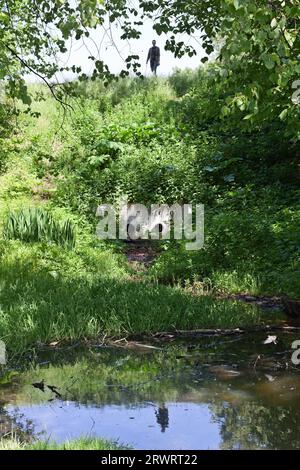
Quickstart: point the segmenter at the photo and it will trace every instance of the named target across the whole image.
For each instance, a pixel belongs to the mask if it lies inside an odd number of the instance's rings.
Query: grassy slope
[[[98,200],[115,201],[126,195],[129,200],[146,204],[159,203],[189,202],[205,204],[205,248],[199,252],[187,252],[183,243],[171,244],[155,264],[150,273],[152,277],[162,283],[183,284],[196,281],[200,289],[233,293],[244,292],[257,295],[278,295],[285,293],[294,298],[300,298],[300,257],[299,252],[300,226],[299,181],[297,160],[298,146],[284,140],[282,129],[267,123],[265,129],[249,135],[234,127],[224,134],[219,130],[216,116],[211,117],[211,102],[218,107],[224,98],[212,87],[211,100],[208,104],[207,91],[196,81],[185,88],[186,96],[178,97],[164,80],[148,81],[139,87],[136,83],[120,82],[113,90],[113,100],[107,95],[101,94],[95,85],[88,90],[82,103],[82,112],[75,115],[69,131],[74,138],[69,148],[62,152],[59,158],[52,161],[52,171],[63,175],[55,198],[58,203],[90,217]],[[105,111],[100,111],[103,96],[107,97]],[[111,144],[118,148],[113,151]]]
[[[214,300],[208,297],[196,298],[181,289],[133,282],[123,256],[115,253],[109,247],[98,242],[93,235],[93,230],[84,216],[85,206],[81,212],[80,204],[85,204],[85,187],[78,189],[75,182],[76,203],[79,207],[75,211],[71,199],[74,194],[70,189],[71,183],[66,178],[73,175],[66,162],[76,160],[72,152],[66,159],[65,155],[76,134],[66,137],[66,146],[56,135],[55,130],[60,123],[54,103],[49,100],[38,106],[43,116],[37,121],[28,117],[22,118],[21,133],[14,139],[15,145],[10,157],[7,172],[0,176],[0,215],[2,222],[7,210],[33,204],[49,206],[56,213],[73,217],[79,232],[76,250],[68,251],[55,245],[37,244],[26,244],[15,241],[0,240],[0,336],[11,351],[21,352],[35,343],[66,339],[70,340],[108,335],[125,335],[129,333],[150,332],[173,328],[234,327],[251,325],[265,321],[264,316],[257,309],[232,302]],[[126,106],[117,108],[116,119],[120,120],[123,112],[125,120],[129,111],[133,123],[145,120],[145,107],[137,97],[134,102],[128,101]],[[57,165],[67,165],[60,171],[47,173],[48,159],[53,157]],[[158,92],[152,99],[152,106],[156,109],[161,98]],[[56,186],[60,187],[53,203],[49,194],[56,194]],[[65,204],[61,195],[66,195],[70,197]],[[113,119],[113,109],[106,119]],[[182,149],[176,150],[179,158],[182,154]],[[78,173],[84,164],[78,163]],[[187,269],[187,260],[181,261]],[[95,132],[91,123],[91,136]],[[134,158],[138,161],[141,157],[137,154]],[[129,157],[125,154],[126,166]],[[172,264],[175,270],[177,260]],[[131,181],[121,183],[131,185]],[[68,204],[73,208],[71,214]],[[175,141],[174,148],[179,148]],[[83,134],[87,132],[83,126]],[[159,150],[163,155],[163,147]],[[87,177],[83,176],[84,184]]]

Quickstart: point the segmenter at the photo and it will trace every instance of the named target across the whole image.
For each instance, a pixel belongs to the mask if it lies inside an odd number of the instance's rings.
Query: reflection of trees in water
[[[164,433],[169,426],[169,412],[167,407],[163,404],[155,411],[155,413],[157,422],[160,426],[161,428],[161,432]]]
[[[24,419],[24,415],[20,414],[17,409],[14,413],[9,414],[5,409],[0,406],[0,438],[3,439],[7,438],[16,437],[20,438],[24,441],[30,442],[32,438],[34,430],[33,424],[31,420]]]
[[[202,363],[220,366],[219,362],[215,362],[215,355],[207,357],[207,351],[211,352],[212,344],[209,348],[188,350],[183,346],[175,346],[165,351],[149,355],[141,354],[132,351],[104,348],[100,353],[87,350],[79,354],[77,350],[72,359],[65,358],[42,369],[29,369],[17,377],[18,389],[18,403],[47,403],[54,395],[49,389],[44,393],[33,388],[31,384],[42,380],[57,387],[65,400],[101,407],[105,405],[132,405],[147,406],[157,403],[155,414],[156,420],[162,432],[166,432],[170,426],[168,410],[164,403],[174,402],[208,403],[215,420],[220,426],[220,432],[224,448],[232,449],[237,448],[300,448],[300,401],[287,401],[287,406],[272,406],[270,402],[249,401],[249,396],[258,401],[261,395],[251,383],[256,381],[252,375],[252,363],[250,376],[243,372],[240,378],[227,376],[222,380],[214,369],[202,367]],[[277,396],[289,382],[282,381],[272,391],[260,390],[265,393]],[[218,344],[218,355],[224,356],[228,348],[228,344]],[[239,342],[238,346],[244,345],[242,357],[246,354],[249,342],[244,343]],[[249,345],[249,352],[255,351],[258,339]],[[226,407],[225,400],[230,401],[232,392],[232,403]],[[8,395],[4,402],[13,402]],[[235,346],[230,344],[230,355]],[[12,389],[15,395],[16,389],[15,383]],[[213,399],[218,396],[219,402]],[[227,392],[230,384],[231,391]]]
[[[0,408],[0,438],[2,438],[4,436],[12,433],[14,427],[14,423],[12,419],[8,416],[7,412],[1,407]]]
[[[73,402],[77,401],[83,404],[92,404],[100,407],[104,404],[129,404],[134,403],[176,401],[181,394],[190,391],[189,381],[190,371],[182,370],[182,364],[174,358],[179,351],[175,350],[173,354],[158,353],[149,360],[149,356],[140,355],[123,350],[102,350],[101,355],[101,361],[96,357],[86,357],[71,364],[52,365],[42,370],[27,370],[19,377],[20,387],[18,398],[22,397],[22,402],[39,403],[47,402],[54,394],[47,389],[44,394],[30,385],[43,379],[48,384],[55,385],[65,399]]]
[[[222,438],[222,448],[227,449],[300,449],[300,436],[299,432],[300,424],[300,414],[296,412],[294,408],[280,406],[268,408],[256,402],[249,402],[237,406],[217,404],[211,406],[211,410],[215,416],[213,420],[220,424],[220,434]]]

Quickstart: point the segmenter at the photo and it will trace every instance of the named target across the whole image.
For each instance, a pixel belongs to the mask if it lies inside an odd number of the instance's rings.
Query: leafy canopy
[[[199,1],[179,0],[136,1],[114,0],[0,0],[0,80],[6,80],[10,95],[21,98],[26,105],[30,106],[31,101],[23,76],[30,71],[40,76],[48,85],[56,99],[63,101],[63,87],[54,86],[52,80],[57,72],[67,70],[77,73],[80,80],[88,78],[78,66],[60,66],[54,58],[59,54],[67,52],[69,40],[76,41],[89,37],[92,29],[118,23],[121,39],[127,40],[140,38],[143,21],[146,17],[152,19],[154,29],[158,34],[167,33],[166,49],[172,51],[177,58],[185,54],[193,56],[197,51],[180,39],[181,33],[200,35],[207,56],[201,60],[206,62],[213,52],[217,53],[218,74],[226,78],[224,85],[224,102],[221,112],[224,118],[237,111],[241,113],[241,118],[247,125],[260,124],[266,120],[279,119],[287,122],[287,128],[293,136],[299,135],[299,107],[292,97],[300,75],[300,39],[298,33],[300,22],[300,0],[203,0]],[[94,64],[92,79],[99,77],[107,82],[113,78],[106,64],[98,57],[89,56]],[[127,76],[131,70],[140,76],[140,56],[130,55],[126,60],[126,68],[121,71],[121,76]]]

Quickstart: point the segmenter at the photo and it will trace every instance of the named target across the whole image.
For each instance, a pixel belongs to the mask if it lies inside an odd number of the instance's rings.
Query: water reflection
[[[165,404],[162,404],[155,412],[156,420],[159,425],[160,425],[162,434],[163,433],[165,433],[166,429],[169,428],[169,411]]]
[[[67,439],[85,436],[97,436],[114,439],[141,449],[300,449],[300,374],[288,363],[290,338],[283,336],[280,341],[281,347],[272,345],[268,348],[262,344],[262,338],[256,336],[234,342],[205,340],[189,344],[170,345],[161,352],[153,351],[150,355],[119,349],[92,349],[84,351],[74,351],[67,358],[60,352],[51,353],[50,364],[45,364],[45,356],[37,359],[45,365],[37,365],[15,377],[12,383],[0,388],[0,396],[7,417],[26,428],[26,423],[31,423],[31,432],[41,437],[61,442]],[[46,384],[42,391],[31,386],[42,381]],[[257,363],[256,358],[259,353],[261,360]]]
[[[125,442],[138,449],[179,449],[218,448],[220,443],[219,426],[211,421],[211,415],[208,406],[188,403],[167,403],[172,425],[162,433],[161,425],[156,422],[155,408],[141,404],[133,406],[112,405],[100,407],[96,407],[71,402],[67,404],[54,403],[50,406],[36,405],[19,407],[18,412],[30,417],[36,424],[35,431],[40,437],[53,439],[58,442],[62,442],[67,439],[72,439],[82,436],[100,436],[110,439],[117,439],[121,442]]]

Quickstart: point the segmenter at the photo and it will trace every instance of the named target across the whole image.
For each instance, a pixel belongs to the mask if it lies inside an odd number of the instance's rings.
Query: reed
[[[19,240],[25,242],[52,242],[64,247],[71,249],[75,248],[76,240],[75,228],[70,219],[61,220],[61,221],[55,219],[48,210],[40,207],[29,207],[14,211],[10,211],[7,216],[4,226],[4,238],[8,240]]]

